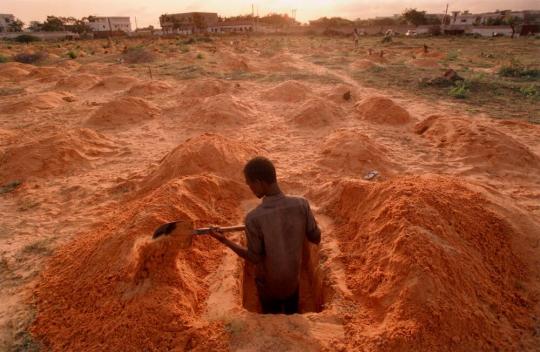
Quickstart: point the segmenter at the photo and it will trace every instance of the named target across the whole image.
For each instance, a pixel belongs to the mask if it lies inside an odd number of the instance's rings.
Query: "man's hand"
[[[226,238],[223,233],[218,229],[220,228],[214,228],[210,230],[209,234],[216,239],[221,242],[225,242]]]

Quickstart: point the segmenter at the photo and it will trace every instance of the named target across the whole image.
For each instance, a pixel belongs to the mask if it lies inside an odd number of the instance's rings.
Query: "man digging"
[[[298,313],[299,303],[299,288],[303,243],[306,238],[314,244],[320,244],[321,234],[307,200],[301,197],[286,196],[280,189],[277,181],[275,168],[271,161],[262,157],[256,157],[248,162],[244,168],[244,174],[247,185],[258,198],[262,198],[262,202],[254,209],[248,213],[245,219],[245,231],[247,239],[247,249],[228,239],[218,231],[212,231],[211,235],[234,251],[239,256],[255,265],[255,281],[263,314],[293,314]]]

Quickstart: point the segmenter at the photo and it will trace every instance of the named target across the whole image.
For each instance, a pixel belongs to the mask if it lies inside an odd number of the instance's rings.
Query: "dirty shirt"
[[[301,268],[303,244],[305,239],[317,245],[320,241],[321,234],[307,200],[301,197],[287,196],[281,193],[276,195],[264,197],[261,204],[247,214],[245,221],[249,257],[257,259],[256,270],[256,282],[265,295],[273,299],[285,299],[293,295],[298,288]]]

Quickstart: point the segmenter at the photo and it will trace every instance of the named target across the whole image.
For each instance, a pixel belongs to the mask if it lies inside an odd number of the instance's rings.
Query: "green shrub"
[[[540,78],[540,69],[530,68],[523,66],[519,62],[513,61],[510,65],[501,67],[498,73],[504,77],[513,77],[520,78],[533,79]]]
[[[196,58],[199,59],[203,59],[204,57],[202,53],[198,53],[200,54],[197,54]]]
[[[69,51],[67,54],[67,55],[70,59],[74,59],[78,57],[76,56],[78,56],[76,52],[72,51]]]
[[[537,88],[533,85],[526,87],[522,87],[519,89],[520,93],[527,97],[534,97],[539,95],[539,92]]]
[[[40,41],[42,40],[38,37],[32,35],[26,34],[22,34],[24,35],[20,35],[13,39],[17,42],[22,43],[28,43]]]
[[[0,55],[0,63],[4,63],[8,62],[8,58],[6,56]]]
[[[457,59],[458,57],[458,52],[456,51],[451,51],[447,53],[447,55],[446,59],[449,61],[453,61]]]
[[[464,81],[460,81],[455,86],[451,88],[448,94],[453,97],[459,99],[463,99],[467,98],[468,94],[469,94],[470,90],[468,83]]]

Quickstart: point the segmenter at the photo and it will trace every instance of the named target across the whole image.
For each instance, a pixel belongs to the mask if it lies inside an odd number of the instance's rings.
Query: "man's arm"
[[[211,236],[215,238],[235,252],[238,256],[255,264],[259,263],[261,260],[263,249],[263,245],[261,239],[256,234],[253,228],[246,223],[246,232],[248,244],[248,248],[247,249],[232,241],[228,239],[221,233],[215,231],[211,232]]]
[[[308,201],[306,200],[307,219],[306,234],[309,241],[315,244],[319,244],[321,240],[321,233],[319,229],[316,221],[309,205]]]

